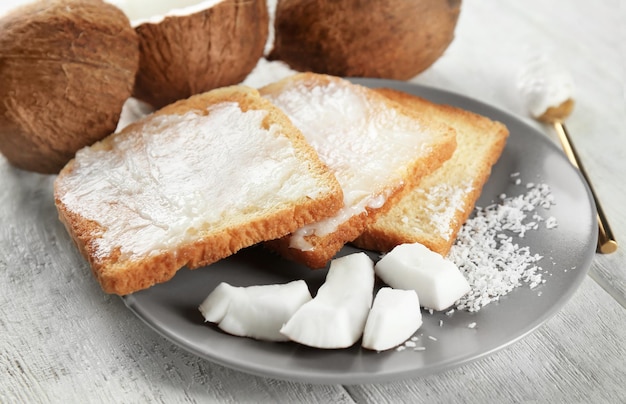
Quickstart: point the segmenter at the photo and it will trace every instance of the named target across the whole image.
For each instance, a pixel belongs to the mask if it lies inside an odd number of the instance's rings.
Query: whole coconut
[[[387,78],[405,80],[413,77],[427,68],[438,59],[452,41],[461,6],[461,0],[278,0],[275,21],[275,43],[268,59],[283,61],[295,70],[316,72],[340,76]]]
[[[133,96],[155,107],[160,108],[175,101],[213,89],[242,82],[257,64],[264,52],[269,30],[269,14],[266,0],[165,0],[149,3],[142,0],[109,0],[126,12],[137,32],[140,40],[140,64]]]
[[[36,2],[13,11],[0,19],[0,150],[12,164],[23,169],[44,173],[57,173],[74,155],[77,150],[106,136],[115,130],[123,105],[131,94],[138,65],[138,38],[125,15],[117,8],[98,0],[50,0]]]

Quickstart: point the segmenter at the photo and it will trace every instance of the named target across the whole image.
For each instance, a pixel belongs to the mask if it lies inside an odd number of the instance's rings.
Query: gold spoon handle
[[[566,155],[572,164],[578,168],[588,185],[596,206],[599,231],[598,238],[598,252],[606,254],[615,252],[618,246],[598,199],[575,149],[570,139],[569,134],[565,126],[562,122],[556,121],[553,124]]]

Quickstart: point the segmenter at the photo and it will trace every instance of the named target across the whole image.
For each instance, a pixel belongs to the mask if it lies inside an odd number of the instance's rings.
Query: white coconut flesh
[[[377,293],[367,319],[363,334],[362,346],[367,349],[379,351],[388,350],[405,342],[422,326],[422,318],[418,296],[414,290],[405,290],[383,287]]]
[[[411,244],[401,244],[385,255],[375,266],[375,272],[385,283],[393,288],[415,290],[423,307],[440,311],[449,307],[464,295],[470,291],[470,285],[453,262],[430,250],[422,244],[413,243]]]
[[[144,0],[108,0],[108,2],[116,6],[122,10],[130,20],[133,27],[139,26],[144,23],[158,24],[166,17],[191,15],[210,8],[226,0],[158,0],[148,2]]]
[[[345,348],[351,346],[361,337],[373,299],[374,276],[373,261],[364,253],[356,253],[332,260],[324,285],[320,287],[315,298],[301,306],[282,328],[281,332],[293,341],[312,347],[327,349]]]
[[[233,335],[271,341],[284,341],[288,338],[279,332],[283,324],[305,303],[311,300],[311,296],[306,284],[302,279],[284,284],[264,285],[244,287],[236,287],[224,282],[220,283],[207,297],[200,305],[199,309],[206,321],[216,323],[220,329]]]

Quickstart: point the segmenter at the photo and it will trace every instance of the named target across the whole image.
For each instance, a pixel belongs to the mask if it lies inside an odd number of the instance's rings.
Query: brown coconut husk
[[[277,4],[275,24],[275,40],[274,47],[268,58],[285,62],[292,68],[299,71],[310,71],[338,76],[386,78],[404,80],[412,78],[433,64],[443,53],[452,41],[461,6],[461,0],[395,0],[373,1],[351,0],[279,0]]]
[[[159,108],[178,100],[216,88],[241,83],[253,69],[263,55],[269,29],[269,18],[266,0],[224,0],[206,9],[187,15],[178,15],[166,16],[158,23],[145,22],[135,26],[140,39],[140,66],[133,95],[139,99]]]
[[[131,95],[138,64],[138,39],[126,16],[116,7],[98,0],[50,0],[36,2],[17,9],[0,19],[0,133],[0,150],[12,164],[22,169],[45,173],[56,173],[73,157],[76,151],[106,136],[115,130],[124,103]]]

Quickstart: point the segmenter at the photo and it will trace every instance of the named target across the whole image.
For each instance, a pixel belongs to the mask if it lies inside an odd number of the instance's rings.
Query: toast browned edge
[[[233,254],[243,248],[259,242],[284,236],[304,225],[332,215],[343,205],[343,195],[339,184],[304,138],[282,111],[260,96],[256,90],[241,86],[233,86],[194,96],[167,106],[142,120],[128,126],[121,132],[140,131],[144,121],[154,116],[185,113],[192,110],[206,115],[209,104],[238,101],[242,110],[261,109],[269,111],[262,124],[267,129],[272,123],[278,123],[285,129],[281,132],[291,140],[300,156],[306,159],[313,171],[331,185],[332,192],[318,199],[304,197],[295,205],[255,220],[244,227],[224,227],[214,234],[206,234],[196,241],[182,245],[172,251],[168,251],[136,261],[118,261],[119,251],[103,259],[96,258],[93,236],[103,231],[97,222],[90,221],[66,208],[58,189],[58,182],[73,169],[74,160],[70,161],[60,173],[55,182],[55,201],[60,219],[81,253],[89,263],[92,271],[105,292],[124,295],[170,280],[179,269],[185,266],[192,269],[207,265]],[[119,134],[113,134],[92,146],[105,149],[110,148],[111,140]]]
[[[406,108],[403,104],[368,88],[372,97],[381,99],[391,107],[400,110],[406,115],[411,116],[422,122],[426,122],[434,127],[439,135],[439,144],[434,145],[430,158],[417,160],[408,170],[404,176],[404,183],[400,186],[391,186],[384,190],[386,197],[386,203],[380,208],[373,209],[368,207],[365,212],[354,216],[340,225],[333,233],[320,237],[315,235],[305,236],[306,242],[313,246],[312,250],[306,251],[290,247],[290,235],[264,243],[268,248],[277,252],[283,257],[303,264],[313,269],[323,269],[333,257],[348,243],[358,237],[367,226],[375,220],[377,216],[384,213],[405,194],[418,185],[420,178],[434,171],[451,157],[456,147],[456,134],[453,128],[439,120],[431,120],[426,114],[415,114],[412,109]],[[344,80],[337,77],[322,74],[300,73],[283,80],[294,81],[304,76],[305,84],[311,87],[335,80]],[[269,84],[260,90],[262,94],[269,89],[280,88],[281,82]],[[350,84],[355,86],[364,87],[357,84]]]
[[[449,124],[455,127],[461,122],[472,125],[478,134],[489,135],[495,139],[481,162],[478,175],[471,179],[472,191],[466,194],[462,206],[458,209],[450,226],[452,230],[449,238],[443,238],[436,235],[426,238],[416,234],[410,235],[396,232],[374,222],[352,243],[356,246],[365,249],[383,252],[387,252],[400,244],[418,242],[425,245],[430,249],[444,256],[448,254],[456,239],[457,234],[472,212],[485,184],[490,176],[492,168],[503,152],[509,132],[504,124],[475,113],[448,105],[436,104],[422,98],[396,90],[381,88],[378,92],[424,114],[439,116]],[[462,141],[463,132],[458,129],[457,138],[459,145]],[[451,164],[457,152],[462,152],[460,147],[451,158]],[[430,175],[437,176],[437,170]]]

